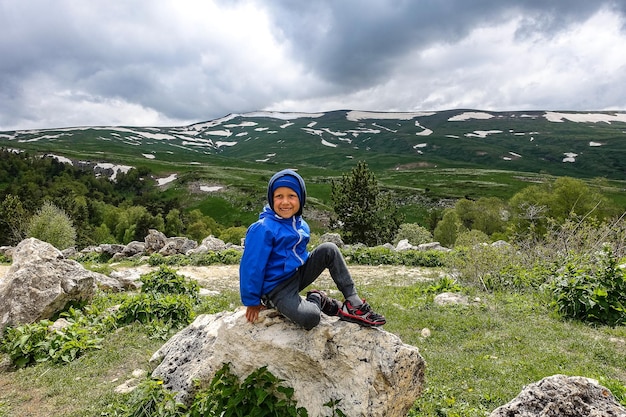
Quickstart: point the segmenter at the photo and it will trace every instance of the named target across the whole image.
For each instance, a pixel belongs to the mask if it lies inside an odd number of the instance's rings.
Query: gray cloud
[[[614,49],[625,41],[626,6],[621,1],[556,0],[504,2],[500,0],[465,1],[347,0],[338,1],[248,0],[231,1],[185,0],[152,2],[148,0],[75,2],[67,0],[0,1],[0,55],[0,130],[75,125],[110,124],[141,124],[160,125],[201,121],[231,113],[265,109],[292,111],[320,111],[347,108],[396,111],[433,110],[457,106],[498,110],[516,108],[602,109],[626,107],[626,59]],[[589,25],[607,30],[591,41]]]

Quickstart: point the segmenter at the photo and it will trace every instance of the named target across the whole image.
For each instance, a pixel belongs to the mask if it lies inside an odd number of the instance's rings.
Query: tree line
[[[148,168],[142,167],[118,173],[114,182],[103,176],[98,177],[91,171],[61,162],[52,157],[45,157],[2,149],[0,153],[0,245],[14,245],[29,236],[47,236],[45,240],[62,249],[72,246],[83,247],[105,243],[128,243],[134,240],[142,241],[151,229],[156,229],[170,236],[187,236],[198,241],[223,229],[216,221],[198,210],[185,211],[178,197],[166,195],[159,190]]]
[[[186,210],[178,197],[160,192],[149,169],[142,167],[118,173],[114,181],[85,169],[61,162],[52,157],[44,157],[1,149],[0,154],[0,245],[14,245],[26,237],[37,237],[62,249],[73,246],[80,248],[105,243],[128,243],[135,240],[142,241],[151,229],[159,230],[169,236],[185,236],[198,242],[212,234],[227,242],[238,243],[245,233],[245,227],[225,227],[199,210]],[[566,177],[528,186],[507,201],[494,197],[485,197],[474,200],[465,198],[457,201],[455,206],[435,214],[436,220],[432,225],[406,224],[394,192],[383,189],[365,161],[361,161],[350,171],[331,182],[331,229],[339,232],[346,243],[360,243],[371,246],[407,239],[414,245],[435,240],[448,247],[454,246],[458,239],[476,241],[512,240],[521,235],[542,236],[552,224],[559,224],[572,219],[601,222],[620,214],[619,209],[600,193],[586,185],[582,180]]]
[[[365,162],[361,161],[348,173],[332,183],[333,227],[342,232],[342,236],[347,243],[362,243],[373,246],[406,238],[414,245],[435,241],[452,248],[458,241],[488,242],[498,240],[512,241],[521,236],[534,236],[539,238],[545,234],[551,226],[571,220],[598,224],[622,214],[619,208],[601,193],[591,188],[583,180],[560,176],[554,180],[528,186],[506,201],[496,197],[484,197],[473,200],[466,198],[457,200],[454,206],[436,214],[436,221],[431,230],[422,225],[405,224],[400,209],[391,192],[384,192]]]

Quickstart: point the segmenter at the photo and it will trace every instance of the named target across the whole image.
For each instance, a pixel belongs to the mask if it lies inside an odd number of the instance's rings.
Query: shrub
[[[163,324],[173,328],[181,327],[190,323],[194,317],[193,306],[192,300],[186,296],[166,294],[155,294],[157,293],[145,294],[142,293],[127,299],[121,304],[118,313],[118,323],[123,324],[129,324],[135,322],[139,322],[143,324]]]
[[[158,270],[145,274],[140,277],[142,284],[141,291],[146,294],[169,294],[189,296],[192,300],[197,301],[199,297],[199,287],[198,283],[179,274],[173,269],[162,265]]]
[[[397,252],[386,247],[377,247],[371,248],[363,247],[343,249],[342,252],[347,262],[359,265],[399,265],[412,266],[435,267],[443,266],[447,257],[446,253],[438,251],[427,251],[409,250]]]
[[[76,231],[69,216],[61,209],[57,207],[51,202],[45,202],[43,205],[31,219],[28,226],[27,233],[27,237],[33,237],[51,244],[60,250],[66,249],[75,245],[76,241]]]
[[[173,266],[183,266],[187,265],[200,266],[204,266],[218,264],[233,265],[239,263],[242,255],[241,251],[234,249],[227,249],[225,250],[216,252],[214,251],[210,251],[204,254],[193,254],[188,256],[184,255],[177,255],[165,256],[157,253],[150,255],[147,262],[152,266],[166,265]]]
[[[409,243],[416,246],[421,244],[428,243],[433,241],[433,237],[429,230],[424,227],[414,223],[405,223],[400,225],[399,229],[393,241],[394,245],[397,245],[401,240],[406,239],[410,242]]]
[[[147,379],[140,384],[133,392],[127,404],[114,405],[117,407],[113,414],[104,413],[101,415],[109,415],[117,417],[181,417],[185,416],[182,404],[176,402],[174,394],[163,388],[162,381],[159,380]]]
[[[454,247],[472,247],[480,244],[489,243],[490,241],[489,236],[483,232],[479,230],[470,230],[461,232],[457,237],[454,243]]]
[[[242,226],[236,227],[230,227],[222,231],[219,236],[222,241],[226,243],[231,243],[237,245],[241,245],[242,240],[246,234],[247,228]]]
[[[513,266],[518,265],[523,265],[517,250],[512,246],[495,247],[490,245],[477,245],[469,247],[460,247],[450,254],[448,258],[447,265],[459,279],[463,284],[477,286],[487,291],[491,291],[508,288],[513,288],[511,284],[514,280],[510,276]],[[522,266],[520,270],[525,268]]]
[[[268,415],[285,416],[308,416],[306,409],[298,406],[293,398],[294,389],[282,385],[283,380],[276,377],[263,366],[250,374],[244,381],[240,383],[238,377],[231,372],[229,364],[224,364],[212,380],[208,389],[198,392],[190,409],[189,417],[199,417],[207,415],[228,417],[233,416],[264,416]]]
[[[618,261],[610,247],[607,244],[602,252],[598,254],[597,267],[594,259],[589,260],[577,259],[568,263],[555,278],[552,285],[553,305],[561,316],[576,319],[583,321],[605,324],[612,326],[626,324],[626,271],[618,267]]]
[[[180,328],[190,323],[195,318],[194,306],[199,302],[199,285],[194,281],[189,280],[183,276],[179,275],[172,269],[166,266],[161,266],[158,270],[141,276],[142,286],[141,293],[126,299],[122,302],[117,313],[117,321],[121,324],[129,324],[137,321],[147,326],[150,336],[165,339],[172,328]]]
[[[74,360],[90,349],[101,349],[102,338],[98,336],[106,329],[95,317],[87,316],[78,310],[71,309],[61,315],[70,323],[67,327],[56,330],[50,330],[52,322],[48,320],[43,320],[36,323],[7,328],[1,345],[1,350],[9,355],[11,362],[19,368],[36,363],[49,361],[57,363],[68,363]]]

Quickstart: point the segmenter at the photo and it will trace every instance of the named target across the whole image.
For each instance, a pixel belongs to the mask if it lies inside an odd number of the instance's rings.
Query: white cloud
[[[0,40],[0,130],[88,125],[164,125],[187,124],[250,111],[318,112],[342,109],[384,112],[410,112],[461,108],[489,110],[601,110],[626,108],[626,55],[622,50],[626,40],[623,16],[610,0],[572,2],[562,7],[530,1],[506,2],[491,0],[470,7],[465,1],[391,3],[385,0],[370,8],[352,0],[337,2],[266,2],[255,0],[178,0],[119,2],[92,0],[87,4],[67,0],[22,2],[0,0],[3,35]]]

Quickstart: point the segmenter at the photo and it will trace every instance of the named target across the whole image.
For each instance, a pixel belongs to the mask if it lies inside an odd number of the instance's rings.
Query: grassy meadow
[[[354,275],[362,296],[388,319],[383,329],[398,335],[404,342],[418,347],[427,364],[425,390],[407,416],[483,416],[514,398],[525,385],[554,374],[577,375],[598,379],[626,404],[626,326],[609,327],[562,319],[556,315],[547,296],[541,292],[509,291],[484,291],[472,286],[438,284],[436,279],[398,285],[404,278],[396,275],[393,283],[389,283],[380,267],[372,266],[365,285],[362,276]],[[92,350],[69,364],[55,365],[46,362],[16,370],[6,366],[0,373],[0,416],[65,417],[121,416],[115,408],[129,399],[127,395],[113,393],[115,388],[132,377],[133,371],[140,369],[149,374],[151,370],[148,359],[165,341],[149,337],[145,325],[132,324],[118,329],[104,339],[100,350]],[[196,312],[205,314],[239,307],[238,291],[227,290],[218,295],[205,298]],[[468,305],[439,306],[432,301],[437,293],[446,290],[459,291],[467,295],[470,301]],[[434,277],[442,271],[432,267],[430,274]],[[422,329],[430,329],[427,337]],[[102,264],[99,269],[111,268]],[[371,279],[379,273],[379,280]]]

